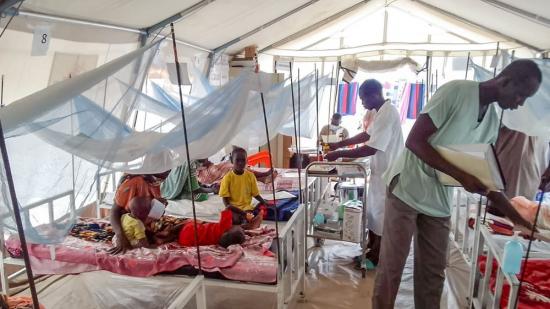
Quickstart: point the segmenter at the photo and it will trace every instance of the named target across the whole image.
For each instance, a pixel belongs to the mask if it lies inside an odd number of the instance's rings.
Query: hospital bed
[[[237,281],[232,281],[225,279],[204,278],[201,284],[207,287],[234,289],[268,293],[274,295],[276,299],[277,308],[287,308],[291,302],[299,296],[304,297],[303,286],[305,271],[305,253],[304,234],[305,230],[304,219],[305,221],[303,206],[299,206],[288,222],[279,222],[279,234],[278,245],[274,250],[280,257],[280,261],[276,268],[276,276],[271,284]],[[97,173],[98,205],[97,209],[113,207],[105,202],[112,199],[112,195],[106,192],[109,188],[114,191],[116,176],[111,172]],[[215,220],[216,207],[222,204],[216,204],[216,198],[210,198],[210,206],[197,203],[198,218],[202,220]],[[182,203],[171,201],[167,209],[167,213],[184,215],[191,209],[186,209],[189,205]],[[186,283],[191,284],[196,281],[196,276],[192,274],[188,276],[179,275],[168,275],[176,276]],[[317,187],[316,181],[312,181],[309,185],[309,194],[314,194]],[[195,288],[190,292],[197,293],[203,291],[203,288]],[[268,227],[274,227],[275,222],[265,222]],[[55,261],[55,251],[50,257]]]
[[[480,196],[468,193],[463,188],[456,188],[453,199],[450,240],[450,251],[447,270],[447,281],[460,304],[475,308],[500,308],[502,293],[502,287],[506,284],[511,288],[508,296],[507,308],[512,308],[518,293],[519,278],[504,273],[500,267],[503,250],[505,243],[510,240],[510,236],[493,234],[487,226],[482,223],[484,215],[491,219],[491,214],[485,214],[486,198],[482,199],[480,204]],[[550,244],[536,240],[533,244],[530,259],[550,259]],[[470,217],[481,218],[473,223],[473,229],[468,223]],[[528,241],[521,239],[526,249]]]
[[[36,202],[27,205],[22,207],[21,212],[23,218],[31,218],[33,210],[43,207],[47,207],[48,215],[48,223],[53,223],[65,221],[68,216],[75,219],[76,215],[74,192],[70,190]],[[2,236],[0,239],[0,245],[2,250],[0,250],[0,277],[2,288],[2,293],[6,295],[10,295],[10,281],[26,273],[23,260],[19,258],[13,258],[5,255],[5,231],[3,225],[0,223],[0,232]],[[206,300],[204,280],[204,276],[197,276],[188,282],[190,283],[178,293],[168,307],[169,309],[183,308],[194,297],[197,309],[206,309]],[[70,212],[65,215],[56,215],[55,210],[55,206],[60,204],[69,205]],[[8,276],[6,269],[7,265],[13,265],[21,267],[21,269]],[[54,246],[49,246],[50,250],[50,258],[55,261],[55,253]]]

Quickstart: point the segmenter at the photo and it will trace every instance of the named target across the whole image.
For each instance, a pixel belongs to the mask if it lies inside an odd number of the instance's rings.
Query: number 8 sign
[[[33,32],[33,41],[32,45],[31,56],[45,56],[48,50],[50,42],[50,27],[46,26],[36,26]]]

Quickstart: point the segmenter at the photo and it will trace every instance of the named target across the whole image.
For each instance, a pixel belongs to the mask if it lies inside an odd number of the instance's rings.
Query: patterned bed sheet
[[[195,247],[183,247],[174,242],[162,245],[155,249],[141,248],[132,250],[120,255],[111,255],[107,251],[111,246],[111,240],[109,236],[109,222],[102,220],[81,218],[76,226],[91,225],[99,228],[94,236],[93,231],[80,231],[76,234],[75,230],[65,238],[63,243],[54,245],[36,244],[28,244],[33,271],[37,274],[72,274],[100,270],[106,270],[118,274],[141,277],[152,276],[161,273],[176,271],[181,268],[190,266],[198,268],[197,251]],[[200,246],[200,252],[202,269],[206,272],[217,272],[225,278],[230,280],[261,283],[276,283],[277,259],[269,249],[275,234],[274,229],[265,226],[257,230],[247,232],[247,240],[241,245],[233,245],[227,249],[217,246]],[[21,245],[17,236],[13,235],[6,240],[6,248],[11,255],[15,257],[21,253]]]

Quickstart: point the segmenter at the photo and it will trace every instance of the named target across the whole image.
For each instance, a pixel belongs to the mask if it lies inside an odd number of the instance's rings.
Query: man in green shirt
[[[444,159],[435,149],[435,145],[470,144],[486,144],[495,143],[499,126],[499,120],[495,102],[503,109],[515,109],[524,104],[525,100],[536,93],[542,80],[541,72],[535,63],[529,60],[518,60],[511,63],[495,78],[481,83],[461,80],[447,83],[438,90],[416,121],[406,141],[406,149],[385,173],[385,180],[388,187],[380,261],[375,282],[373,305],[376,309],[393,308],[403,269],[409,252],[411,240],[414,234],[414,290],[415,308],[439,308],[440,299],[444,281],[449,232],[451,188],[443,186],[437,179],[436,170],[446,173],[460,182],[466,190],[473,193],[486,194],[488,189],[475,177],[464,172]]]

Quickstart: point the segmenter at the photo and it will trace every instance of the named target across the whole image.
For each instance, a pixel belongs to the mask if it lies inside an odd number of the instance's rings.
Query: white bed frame
[[[480,224],[476,231],[472,264],[472,268],[470,276],[470,285],[469,296],[471,308],[500,308],[501,294],[503,285],[505,281],[511,286],[507,309],[515,308],[514,305],[518,296],[519,288],[519,276],[513,275],[506,273],[502,270],[503,254],[503,247],[498,245],[494,240],[493,235],[486,227]],[[495,290],[494,294],[491,290],[489,285],[493,266],[493,259],[496,259],[498,263]],[[530,252],[529,259],[550,259],[550,253],[538,252]],[[480,272],[478,260],[482,254],[486,254],[487,258],[484,275]]]
[[[273,285],[225,280],[204,278],[204,285],[207,286],[271,293],[276,295],[277,309],[288,308],[291,303],[296,299],[305,300],[304,288],[305,265],[306,254],[305,249],[305,213],[303,205],[301,205],[294,213],[289,221],[285,222],[279,222],[279,241],[281,248],[279,248],[281,261],[277,271],[277,283]],[[110,188],[114,191],[116,187],[116,178],[114,172],[105,172],[97,173],[96,177],[97,193],[98,198],[96,211],[99,219],[101,209],[111,209],[111,205],[105,203],[103,199],[106,195],[102,188]],[[319,194],[320,186],[317,180],[309,183],[307,191],[309,195],[314,195]],[[185,281],[192,282],[193,278],[189,277]],[[273,225],[276,223],[269,220],[269,224]]]
[[[479,198],[461,188],[455,188],[454,205],[452,211],[454,214],[452,218],[450,235],[451,245],[453,245],[460,251],[465,262],[470,266],[471,265],[473,250],[473,243],[469,241],[471,233],[475,233],[475,231],[471,231],[468,225],[468,220],[470,213],[479,205]],[[462,203],[465,198],[465,205]],[[464,221],[460,220],[465,217]]]
[[[0,247],[0,280],[2,287],[2,293],[9,296],[9,281],[27,272],[23,260],[19,258],[11,258],[4,253],[5,243],[3,226],[0,224]],[[197,309],[206,309],[205,281],[203,276],[195,276],[189,283],[175,299],[168,308],[170,309],[183,308],[195,295]],[[29,217],[30,210],[44,205],[48,205],[48,223],[53,223],[65,219],[65,216],[55,219],[54,206],[55,201],[60,200],[65,200],[68,196],[70,203],[70,211],[69,215],[74,218],[76,215],[74,191],[70,190],[48,198],[32,203],[21,208],[23,217]],[[23,267],[20,270],[8,276],[6,270],[6,265],[15,265]],[[55,260],[55,247],[51,246],[50,256],[52,260]]]
[[[0,224],[0,280],[2,287],[2,293],[9,296],[9,281],[25,273],[24,263],[23,259],[10,257],[5,254],[5,233],[3,225]],[[69,214],[73,219],[76,215],[74,191],[70,190],[51,197],[37,201],[28,205],[21,207],[21,212],[22,218],[29,218],[30,210],[44,205],[48,205],[48,223],[58,222],[65,219],[66,215],[55,220],[54,206],[55,200],[65,200],[68,196],[70,205],[70,212]],[[6,270],[6,265],[15,265],[23,267],[22,269],[8,276]],[[50,245],[50,254],[53,260],[55,258],[54,247]]]

